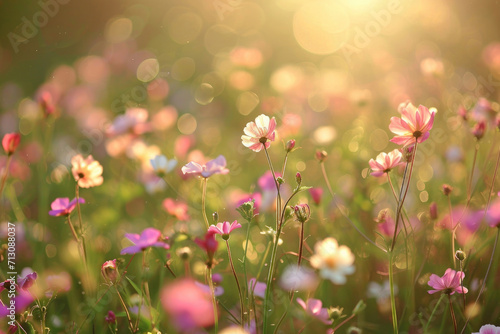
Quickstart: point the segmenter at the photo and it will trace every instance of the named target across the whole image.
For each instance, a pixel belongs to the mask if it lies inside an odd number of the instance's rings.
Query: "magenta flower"
[[[404,164],[404,162],[401,162],[402,154],[399,150],[396,149],[388,153],[381,152],[376,158],[376,160],[372,159],[368,162],[372,171],[371,175],[375,177],[380,177],[388,173],[393,169],[398,166]]]
[[[116,316],[114,312],[112,311],[108,311],[108,313],[105,317],[105,321],[109,324],[114,324],[116,321]]]
[[[432,129],[435,115],[435,112],[430,112],[429,109],[421,105],[417,108],[413,108],[409,105],[401,109],[401,118],[396,117],[392,117],[389,128],[396,136],[392,139],[390,141],[404,147],[414,145],[416,142],[421,143],[425,141],[430,135],[429,131]]]
[[[324,323],[328,325],[333,323],[333,321],[329,319],[328,311],[327,308],[322,308],[322,301],[318,299],[311,298],[307,300],[307,303],[302,300],[301,298],[297,298],[297,301],[306,312],[308,314],[311,316],[316,318]]]
[[[37,273],[35,272],[31,272],[33,273],[28,274],[24,277],[19,277],[17,282],[19,287],[23,290],[27,291],[35,282],[35,281],[37,278]]]
[[[486,324],[488,325],[484,325],[480,328],[479,332],[471,333],[474,334],[500,334],[500,328],[490,324]]]
[[[11,155],[14,153],[18,146],[21,138],[19,133],[7,133],[9,134],[5,134],[2,140],[2,145],[6,153],[6,154]]]
[[[433,294],[437,292],[442,291],[446,294],[452,295],[456,292],[462,294],[469,292],[467,288],[460,286],[465,276],[464,272],[458,271],[458,272],[450,268],[448,268],[442,278],[434,274],[431,275],[428,284],[433,290],[428,291],[429,294]]]
[[[19,314],[23,313],[26,308],[32,303],[34,299],[32,295],[28,292],[26,292],[22,290],[20,290],[18,294],[13,298],[13,303],[15,306],[15,314]],[[0,304],[0,318],[1,318],[5,317],[10,314],[10,311],[7,306]]]
[[[132,108],[126,110],[125,114],[117,116],[114,120],[112,125],[106,130],[107,136],[115,136],[128,133],[136,136],[151,131],[152,125],[147,122],[148,116],[148,111],[142,108]]]
[[[56,198],[51,204],[51,211],[49,211],[49,215],[54,216],[66,216],[70,214],[76,206],[77,202],[76,198],[69,202],[69,198]],[[82,198],[78,198],[78,202],[82,204],[86,201]]]
[[[500,199],[497,199],[491,206],[488,210],[486,217],[487,224],[491,227],[500,227]]]
[[[274,117],[271,119],[267,116],[261,113],[255,120],[255,122],[248,122],[244,130],[245,135],[241,135],[242,142],[245,147],[247,147],[256,152],[258,152],[265,147],[268,148],[270,147],[270,142],[275,141],[275,135],[276,121]]]
[[[201,165],[195,162],[190,162],[182,168],[183,174],[191,174],[205,178],[207,178],[214,174],[228,174],[229,170],[226,167],[226,160],[224,156],[220,155],[215,159],[211,160],[204,165]]]
[[[311,196],[313,201],[316,205],[320,205],[322,196],[323,194],[323,189],[318,187],[319,188],[311,188],[308,190]]]
[[[161,233],[159,230],[152,228],[147,228],[140,235],[136,234],[125,234],[125,237],[131,241],[135,245],[124,248],[121,252],[120,255],[129,254],[134,254],[143,251],[149,247],[160,247],[165,249],[169,249],[169,245],[163,242],[159,241],[161,237]]]
[[[224,240],[228,240],[230,232],[231,232],[235,229],[243,227],[236,220],[232,223],[230,223],[226,221],[222,223],[218,223],[217,225],[211,225],[208,230],[208,231],[212,231],[213,233],[220,234]]]
[[[208,230],[205,235],[204,238],[205,239],[197,238],[194,241],[206,252],[208,257],[207,266],[211,267],[213,262],[213,258],[218,247],[218,243],[215,238],[215,232]]]
[[[162,202],[164,210],[170,215],[175,216],[178,220],[182,221],[186,221],[190,219],[190,217],[188,214],[188,205],[184,202],[175,200],[171,198],[167,198]]]

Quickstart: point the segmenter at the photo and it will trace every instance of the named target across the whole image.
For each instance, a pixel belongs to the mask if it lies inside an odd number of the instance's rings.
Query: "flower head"
[[[333,323],[333,321],[329,320],[329,316],[327,308],[322,308],[322,301],[318,299],[311,298],[306,301],[308,302],[304,302],[301,298],[297,298],[297,301],[302,308],[311,316],[320,320],[324,323],[328,325]]]
[[[208,258],[207,262],[207,266],[211,267],[213,263],[213,258],[218,247],[218,243],[215,238],[215,232],[209,229],[206,233],[204,237],[204,239],[198,238],[197,237],[194,241],[207,253]]]
[[[308,190],[315,205],[320,205],[322,196],[323,194],[323,189],[318,187],[319,188],[312,188],[308,189]]]
[[[220,234],[224,240],[228,240],[230,232],[231,232],[235,229],[243,227],[236,220],[232,223],[230,223],[226,221],[222,223],[218,223],[217,225],[211,225],[207,231],[211,231],[216,234]]]
[[[207,178],[214,174],[227,174],[230,172],[226,167],[226,160],[224,156],[220,155],[215,159],[211,160],[204,165],[201,165],[195,162],[190,162],[182,168],[183,174],[191,174],[203,177],[203,178]]]
[[[421,105],[415,109],[408,106],[402,108],[401,113],[401,118],[396,117],[392,117],[389,129],[396,135],[393,139],[389,140],[399,145],[407,146],[414,145],[416,142],[421,143],[425,141],[430,135],[429,131],[432,129],[435,115],[435,111],[431,112],[424,106]]]
[[[150,162],[154,170],[157,175],[162,176],[168,173],[174,169],[177,164],[177,160],[173,159],[167,159],[167,157],[163,155],[157,155],[152,159],[150,159]]]
[[[35,282],[38,276],[36,272],[31,272],[33,273],[28,274],[24,277],[19,277],[17,282],[20,288],[27,291]]]
[[[142,108],[130,108],[132,109],[127,109],[124,115],[117,116],[113,122],[113,124],[108,128],[106,132],[108,136],[114,136],[129,133],[133,135],[138,135],[142,134],[151,130],[151,124],[147,123],[148,115],[148,111]]]
[[[101,185],[103,182],[102,171],[103,173],[103,168],[99,162],[94,160],[91,154],[85,159],[79,154],[72,158],[71,162],[72,166],[72,172],[75,179],[80,187],[84,188],[88,188]]]
[[[487,212],[486,219],[487,222],[490,227],[500,227],[500,197],[499,199],[495,200]]]
[[[445,294],[452,295],[456,292],[460,294],[464,294],[468,292],[468,288],[462,287],[462,282],[465,276],[465,274],[461,271],[456,271],[450,268],[448,268],[442,278],[434,274],[431,275],[428,284],[428,285],[434,289],[428,291],[429,294],[433,294],[442,290]]]
[[[310,217],[311,213],[310,208],[308,204],[298,204],[298,205],[291,207],[294,211],[296,219],[301,223],[304,223],[308,221]]]
[[[70,201],[69,202],[69,198],[56,198],[51,204],[51,209],[53,209],[49,211],[49,215],[54,216],[67,216],[73,211],[77,204],[77,200],[76,198]],[[86,201],[82,198],[78,198],[78,202],[82,204]]]
[[[274,117],[271,119],[267,116],[261,113],[255,120],[255,122],[248,122],[245,127],[244,130],[245,135],[241,135],[242,142],[245,147],[247,147],[256,152],[258,152],[265,146],[265,148],[269,148],[271,143],[270,142],[274,141],[276,133],[275,131],[276,125],[276,121]]]
[[[248,283],[249,293],[253,294],[253,295],[261,298],[265,298],[265,294],[267,287],[266,283],[261,282],[257,281],[254,277],[248,281]]]
[[[2,145],[6,153],[6,154],[11,155],[14,153],[18,146],[21,138],[19,133],[7,133],[9,134],[5,134],[2,140]]]
[[[346,280],[345,274],[346,275],[354,273],[355,269],[353,265],[354,259],[354,255],[346,245],[339,246],[337,241],[333,238],[327,238],[322,241],[317,242],[315,245],[315,252],[310,261],[312,267],[320,270],[320,276],[324,278],[329,279],[336,284],[345,284]]]
[[[474,334],[500,334],[500,327],[497,327],[493,325],[487,324],[488,325],[484,325],[480,328],[479,332],[471,333]]]
[[[472,129],[471,132],[475,138],[479,141],[484,135],[486,131],[486,122],[483,120],[481,120],[477,122]]]
[[[108,313],[105,317],[105,321],[109,324],[114,324],[116,321],[116,317],[114,312],[112,311],[108,311]]]
[[[116,259],[112,259],[114,260],[109,260],[103,263],[101,267],[101,273],[104,279],[108,282],[112,282],[112,283],[116,282],[116,281],[118,277],[118,271],[117,266]]]
[[[388,173],[393,169],[398,166],[404,164],[404,162],[401,162],[402,154],[399,150],[396,149],[388,153],[380,153],[376,158],[376,160],[371,159],[369,162],[370,167],[372,170],[371,176],[380,177]]]
[[[146,228],[140,235],[136,234],[125,234],[125,237],[131,241],[135,245],[124,248],[121,252],[120,255],[129,254],[134,254],[143,251],[149,247],[160,247],[165,249],[169,249],[169,245],[161,241],[159,241],[161,237],[161,233],[159,230],[152,228]]]
[[[163,207],[168,214],[174,216],[179,220],[181,221],[185,221],[189,220],[190,216],[188,214],[188,206],[185,202],[179,201],[177,201],[171,198],[166,198],[163,202]]]

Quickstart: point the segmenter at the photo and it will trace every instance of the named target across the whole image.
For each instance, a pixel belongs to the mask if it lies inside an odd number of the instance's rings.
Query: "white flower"
[[[157,155],[152,159],[150,161],[152,166],[156,174],[161,175],[167,174],[168,173],[174,169],[177,164],[177,160],[173,159],[168,160],[166,156],[162,155]]]
[[[314,271],[305,267],[295,265],[289,265],[284,271],[280,279],[280,285],[283,289],[287,290],[300,291],[312,291],[316,289],[318,285],[318,279]]]
[[[346,280],[345,275],[353,274],[355,270],[353,263],[355,258],[354,255],[348,247],[343,245],[339,247],[338,242],[333,238],[327,238],[322,241],[317,242],[315,246],[315,253],[310,260],[311,266],[320,270],[320,277],[331,280],[334,284],[345,284]]]

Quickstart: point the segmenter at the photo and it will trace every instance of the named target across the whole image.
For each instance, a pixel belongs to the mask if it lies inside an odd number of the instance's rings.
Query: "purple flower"
[[[272,172],[268,170],[258,179],[258,184],[261,189],[265,191],[271,191],[275,192],[276,190],[276,185]],[[281,177],[281,173],[276,173],[276,178]]]
[[[486,220],[489,226],[492,227],[500,227],[500,199],[497,199],[491,206],[488,211],[487,213]]]
[[[15,310],[16,314],[20,314],[32,303],[34,299],[31,294],[22,290],[20,290],[18,295],[15,296],[13,300],[15,305]],[[0,318],[6,317],[6,316],[10,314],[10,311],[7,306],[3,305],[0,304]]]
[[[327,308],[322,308],[322,301],[318,299],[311,298],[306,301],[308,302],[304,302],[301,298],[297,298],[297,301],[306,312],[307,313],[312,316],[320,320],[324,323],[328,325],[333,323],[333,321],[329,319],[328,311]]]
[[[209,294],[211,294],[211,289],[209,285],[206,285],[197,281],[193,282],[206,293]],[[214,295],[216,296],[220,296],[224,294],[224,290],[223,287],[217,286],[215,286],[214,289]]]
[[[253,278],[249,280],[248,284],[250,292],[252,292],[254,296],[257,296],[261,298],[265,298],[265,294],[266,288],[267,287],[266,283],[256,281],[256,280],[257,279]]]
[[[465,275],[462,271],[456,271],[449,268],[445,272],[445,274],[441,277],[434,274],[431,275],[428,283],[434,290],[427,291],[430,295],[437,292],[442,291],[446,294],[452,295],[456,292],[462,294],[469,292],[467,288],[461,286]]]
[[[229,237],[230,232],[234,230],[235,229],[243,227],[236,220],[232,223],[227,222],[219,223],[216,225],[211,225],[208,230],[214,233],[222,235],[222,239],[227,240]]]
[[[203,178],[207,178],[214,174],[226,174],[230,172],[226,167],[226,160],[224,156],[220,155],[217,158],[209,161],[205,165],[201,165],[195,162],[190,162],[182,168],[183,174],[191,174],[203,177]]]
[[[73,199],[70,203],[69,198],[56,198],[51,204],[51,211],[49,211],[49,215],[54,216],[58,216],[69,215],[73,210],[76,206],[77,202],[77,198]],[[82,198],[78,198],[78,202],[82,204],[86,201]]]
[[[500,327],[497,327],[493,325],[487,324],[488,325],[484,325],[480,328],[479,332],[471,333],[474,334],[500,334]]]
[[[28,274],[24,277],[19,277],[18,282],[19,287],[22,289],[27,291],[34,283],[37,278],[37,273],[35,272],[31,272],[33,273]]]
[[[131,241],[135,245],[124,248],[121,252],[121,255],[128,254],[134,254],[144,250],[149,247],[160,247],[165,249],[169,249],[169,245],[158,240],[161,238],[161,233],[159,230],[152,228],[147,228],[140,235],[136,234],[125,234],[125,237]]]
[[[108,324],[112,324],[116,322],[116,317],[114,312],[112,311],[108,311],[108,313],[106,317],[105,316],[105,320]]]

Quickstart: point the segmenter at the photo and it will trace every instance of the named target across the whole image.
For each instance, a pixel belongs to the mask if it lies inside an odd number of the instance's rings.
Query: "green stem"
[[[79,221],[80,238],[82,250],[83,250],[83,260],[86,272],[87,278],[87,282],[89,289],[91,284],[88,262],[86,246],[84,234],[82,217],[81,213],[81,209],[79,199],[79,188],[78,181],[77,181],[75,189],[75,193],[77,209]]]
[[[396,334],[398,333],[398,323],[396,307],[394,288],[394,282],[393,263],[393,251],[389,252],[389,273],[390,291],[391,309],[392,317],[393,329],[393,333]]]
[[[218,330],[218,317],[217,302],[215,294],[215,290],[212,277],[212,269],[208,267],[207,268],[207,278],[209,286],[211,291],[213,307],[214,317],[214,328],[215,334],[217,334]]]
[[[134,333],[134,329],[129,311],[116,285],[114,285],[116,291],[118,295],[119,299],[126,314],[129,326],[131,333]]]
[[[226,240],[226,244],[227,248],[229,261],[232,272],[235,279],[239,295],[240,303],[240,313],[241,318],[240,323],[243,327],[244,321],[244,304],[242,292],[240,284],[235,270],[234,265],[231,254],[231,252],[228,240]]]
[[[435,313],[438,308],[438,307],[442,300],[445,296],[445,294],[442,294],[439,299],[434,308],[428,320],[426,325],[425,325],[423,333],[427,333],[427,329],[432,320],[433,317]]]
[[[204,178],[203,181],[202,200],[202,213],[204,221],[206,225],[206,229],[208,230],[209,228],[209,224],[208,219],[206,213],[206,193],[208,178]]]
[[[455,315],[451,298],[451,295],[448,295],[449,301],[450,310],[453,323],[454,327],[454,333],[457,334],[457,324]]]

